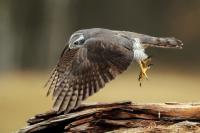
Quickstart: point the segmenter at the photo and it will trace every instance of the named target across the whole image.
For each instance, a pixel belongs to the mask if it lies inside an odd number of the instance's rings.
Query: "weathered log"
[[[28,120],[28,126],[20,130],[19,133],[29,133],[54,132],[58,133],[69,132],[96,132],[94,133],[103,132],[139,132],[200,132],[200,104],[189,103],[185,104],[179,103],[173,103],[139,104],[128,102],[120,102],[118,103],[99,103],[95,104],[83,105],[77,109],[67,114],[58,114],[54,111],[50,111],[36,116]]]

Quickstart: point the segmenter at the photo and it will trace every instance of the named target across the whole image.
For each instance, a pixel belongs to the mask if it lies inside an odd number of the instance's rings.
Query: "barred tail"
[[[166,48],[173,48],[182,49],[183,45],[182,41],[179,40],[173,37],[160,38],[158,37],[150,37],[148,36],[147,38],[147,36],[143,38],[139,38],[141,39],[141,43],[144,44],[145,47],[151,47]]]
[[[182,41],[179,40],[173,37],[153,37],[148,35],[136,33],[135,32],[121,31],[113,31],[116,33],[124,37],[125,37],[135,40],[135,38],[139,38],[140,39],[140,43],[145,47],[150,47],[167,48],[171,48],[182,49],[183,45]]]

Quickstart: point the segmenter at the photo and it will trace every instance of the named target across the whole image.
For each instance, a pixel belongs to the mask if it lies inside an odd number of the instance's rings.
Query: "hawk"
[[[106,85],[105,84],[112,80],[119,74],[123,72],[131,65],[134,60],[139,63],[141,71],[138,80],[141,82],[143,79],[148,78],[146,72],[151,66],[150,62],[151,58],[145,53],[145,49],[149,47],[168,48],[174,48],[181,49],[183,45],[181,41],[177,39],[172,37],[162,38],[158,37],[154,37],[147,35],[126,31],[122,31],[112,30],[100,28],[93,28],[87,29],[79,30],[72,34],[67,44],[62,52],[57,65],[53,70],[51,75],[47,84],[49,84],[49,89],[47,93],[47,96],[52,93],[54,101],[53,109],[59,113],[63,112],[67,113],[72,110],[78,108],[83,100],[97,92]]]

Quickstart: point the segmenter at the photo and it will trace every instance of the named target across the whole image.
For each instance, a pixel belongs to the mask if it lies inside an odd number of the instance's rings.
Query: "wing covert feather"
[[[76,109],[81,103],[84,100],[98,91],[105,86],[106,83],[112,80],[119,74],[126,70],[131,63],[133,56],[133,52],[125,48],[123,44],[118,44],[111,41],[100,38],[91,38],[85,42],[84,47],[78,49],[73,51],[67,50],[63,52],[59,62],[52,77],[55,85],[53,86],[51,85],[49,89],[52,89],[48,93],[48,95],[53,88],[54,104],[53,109],[59,112],[65,112],[67,113],[73,109]],[[122,43],[124,42],[119,42]]]

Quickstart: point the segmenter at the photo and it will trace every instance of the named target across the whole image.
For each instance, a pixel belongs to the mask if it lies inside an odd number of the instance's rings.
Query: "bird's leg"
[[[151,56],[147,57],[146,59],[142,60],[141,60],[138,62],[140,66],[141,72],[140,72],[138,80],[139,80],[140,84],[141,87],[141,82],[144,78],[148,79],[148,77],[146,73],[149,68],[150,70],[150,66],[153,64],[150,64],[151,60]]]

